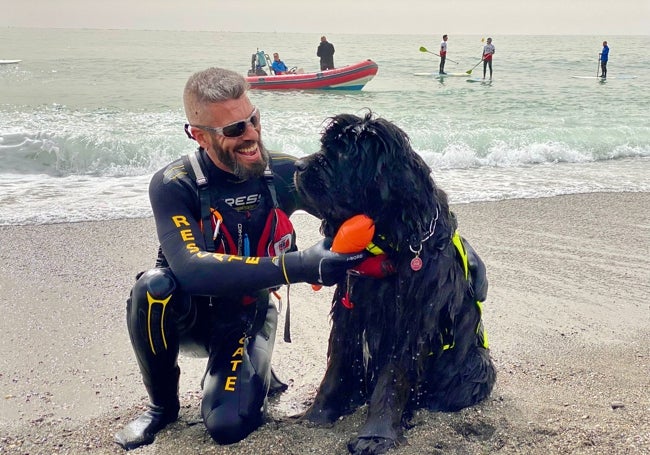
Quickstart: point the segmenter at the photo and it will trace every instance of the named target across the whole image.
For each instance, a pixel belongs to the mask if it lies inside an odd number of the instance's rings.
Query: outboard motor
[[[256,68],[257,54],[253,53],[251,59],[251,67],[248,71],[248,76],[254,76],[256,73]]]

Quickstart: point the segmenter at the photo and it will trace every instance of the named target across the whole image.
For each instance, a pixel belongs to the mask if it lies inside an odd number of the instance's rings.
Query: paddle
[[[600,52],[598,55],[597,70],[597,74],[596,76],[598,79],[599,75],[600,66],[601,56],[602,55]]]
[[[471,75],[472,71],[483,61],[483,58],[481,58],[481,60],[469,70],[465,72],[467,73],[465,74]],[[485,42],[485,38],[482,38],[481,41],[483,43]]]
[[[437,56],[440,57],[440,55],[435,53],[428,50],[423,46],[422,46],[419,48],[420,52],[424,52],[432,54]],[[458,64],[459,63],[451,59],[448,58],[446,59],[454,63]]]
[[[475,69],[483,60],[482,58],[477,64],[473,66],[470,70],[466,71],[466,74],[471,75],[471,74],[474,68]]]

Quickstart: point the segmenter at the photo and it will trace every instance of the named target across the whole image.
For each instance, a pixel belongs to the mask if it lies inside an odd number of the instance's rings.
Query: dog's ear
[[[420,156],[412,149],[408,135],[394,124],[381,118],[367,122],[363,148],[367,150],[374,167],[372,173],[375,183],[383,201],[387,201],[394,197],[402,204],[411,199],[415,205],[434,198],[434,186],[430,175],[431,171],[429,167]],[[427,204],[421,208],[425,209]]]
[[[331,118],[328,126],[321,138],[322,149],[339,181],[346,182],[344,186],[329,188],[334,200],[348,212],[364,213],[372,217],[388,236],[394,236],[395,244],[401,244],[403,240],[414,234],[420,235],[430,226],[432,214],[436,213],[437,199],[437,190],[431,176],[431,170],[421,157],[412,149],[408,135],[395,124],[381,118],[374,118],[369,111],[363,118],[348,114],[341,114]]]

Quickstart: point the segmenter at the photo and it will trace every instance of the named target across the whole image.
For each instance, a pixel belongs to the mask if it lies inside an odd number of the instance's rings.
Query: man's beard
[[[229,152],[223,149],[216,140],[212,140],[212,146],[219,161],[230,169],[230,172],[242,180],[246,180],[255,177],[262,176],[269,162],[269,154],[261,139],[257,142],[260,153],[262,159],[258,162],[244,166],[237,160],[237,152]],[[250,142],[241,145],[244,147],[250,144]]]

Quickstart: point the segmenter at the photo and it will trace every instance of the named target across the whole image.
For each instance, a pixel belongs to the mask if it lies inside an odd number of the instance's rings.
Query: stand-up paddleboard
[[[634,79],[638,77],[634,75],[619,75],[617,76],[610,76],[606,78],[605,79],[605,80],[610,79]],[[579,79],[604,79],[600,76],[586,76],[573,75],[570,77],[574,78]]]
[[[420,73],[414,73],[415,76],[424,76],[440,78],[449,77],[466,77],[469,75],[466,73],[448,73],[444,74],[436,73],[426,73],[422,72]]]
[[[23,60],[0,60],[0,64],[15,64],[20,62]]]

